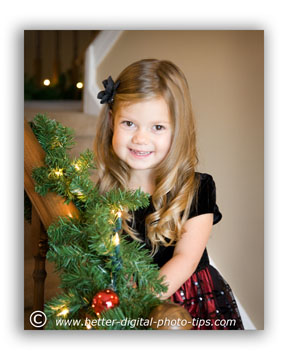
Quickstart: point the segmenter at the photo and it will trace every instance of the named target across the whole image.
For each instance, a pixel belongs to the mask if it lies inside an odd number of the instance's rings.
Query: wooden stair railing
[[[44,166],[45,153],[34,134],[28,122],[24,119],[24,184],[25,190],[32,204],[31,237],[33,253],[35,264],[33,275],[34,283],[34,291],[33,310],[39,310],[43,311],[44,305],[44,286],[46,275],[45,265],[46,255],[48,248],[48,240],[46,230],[59,216],[78,216],[78,210],[72,202],[65,204],[62,197],[54,193],[48,193],[44,198],[34,191],[35,184],[32,175],[32,170],[36,167]]]

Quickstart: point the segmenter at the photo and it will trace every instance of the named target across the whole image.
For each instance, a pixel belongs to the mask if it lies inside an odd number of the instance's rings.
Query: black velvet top
[[[202,214],[213,213],[214,215],[213,225],[217,224],[221,220],[222,216],[216,203],[216,188],[215,183],[211,175],[204,173],[199,173],[195,172],[196,176],[200,176],[200,181],[198,193],[198,203],[197,207],[194,201],[192,204],[188,218],[189,219]],[[146,235],[145,222],[145,218],[151,213],[155,211],[151,200],[150,205],[144,209],[139,209],[134,212],[136,225],[134,227],[138,232],[143,240],[145,240],[145,246],[151,251],[151,245],[149,240]],[[153,257],[154,263],[158,264],[161,268],[166,262],[172,258],[174,249],[174,246],[160,246],[158,252]],[[197,271],[210,264],[206,247],[196,270]]]

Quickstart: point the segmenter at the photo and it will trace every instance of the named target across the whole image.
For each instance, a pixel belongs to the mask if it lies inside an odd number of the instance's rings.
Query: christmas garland
[[[34,169],[32,175],[35,182],[35,191],[44,197],[50,191],[55,192],[63,197],[68,204],[71,200],[79,211],[79,217],[61,217],[48,228],[49,249],[47,255],[48,261],[54,262],[61,281],[62,292],[45,304],[45,313],[48,320],[45,329],[149,329],[149,324],[141,319],[147,319],[152,309],[161,303],[157,295],[168,290],[159,277],[159,269],[152,261],[149,251],[138,241],[129,242],[121,232],[122,225],[121,210],[133,211],[140,207],[146,207],[149,203],[149,196],[139,190],[131,191],[112,190],[104,195],[100,194],[97,187],[91,179],[91,169],[95,169],[92,152],[88,150],[75,159],[69,158],[68,151],[74,144],[73,131],[54,120],[49,119],[46,115],[38,114],[30,125],[34,133],[45,152],[45,166]]]

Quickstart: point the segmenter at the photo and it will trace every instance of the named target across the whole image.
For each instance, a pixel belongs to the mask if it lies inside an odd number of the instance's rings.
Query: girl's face
[[[114,120],[113,136],[112,143],[113,149],[117,156],[122,160],[133,170],[152,170],[165,158],[170,148],[172,140],[172,125],[170,117],[168,105],[164,99],[162,97],[149,100],[144,100],[140,102],[122,107],[116,112]]]

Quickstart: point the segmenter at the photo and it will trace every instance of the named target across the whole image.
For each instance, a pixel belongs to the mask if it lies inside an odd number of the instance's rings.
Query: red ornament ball
[[[92,307],[97,316],[100,316],[101,312],[107,310],[111,309],[118,305],[119,303],[119,298],[117,294],[113,291],[111,289],[107,289],[99,292],[95,295],[92,301]]]

